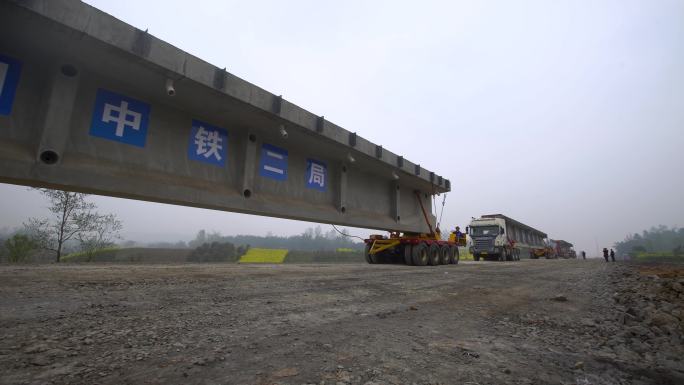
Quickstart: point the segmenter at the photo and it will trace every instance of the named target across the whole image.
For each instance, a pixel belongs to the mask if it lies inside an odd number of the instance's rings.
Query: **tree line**
[[[640,253],[653,252],[671,253],[675,256],[684,255],[684,228],[669,227],[662,225],[644,231],[640,234],[636,233],[628,235],[624,240],[615,244],[618,255],[635,255]]]
[[[200,230],[192,241],[164,242],[150,243],[142,245],[132,241],[118,242],[123,225],[116,215],[109,213],[103,214],[98,212],[95,204],[88,201],[88,194],[46,189],[37,189],[48,202],[49,215],[42,218],[30,218],[16,231],[0,231],[0,258],[4,255],[9,262],[19,262],[24,261],[37,254],[47,256],[56,262],[60,262],[65,254],[78,253],[90,262],[98,251],[114,247],[132,248],[141,246],[146,247],[184,249],[194,249],[189,260],[200,261],[212,261],[219,255],[230,260],[237,259],[251,247],[288,249],[306,252],[319,251],[333,251],[340,249],[360,251],[364,245],[350,237],[346,229],[338,230],[332,227],[326,232],[319,226],[307,228],[302,234],[290,236],[277,236],[270,232],[265,236],[243,235],[224,235],[215,231]]]
[[[234,245],[241,246],[265,248],[271,248],[306,251],[313,251],[345,249],[363,250],[364,244],[350,237],[346,229],[338,231],[331,227],[328,231],[323,231],[321,226],[307,228],[301,235],[285,236],[277,236],[270,232],[265,236],[243,235],[223,235],[217,232],[210,233],[205,230],[200,230],[193,241],[188,242],[188,247],[195,248],[207,243],[230,243]]]

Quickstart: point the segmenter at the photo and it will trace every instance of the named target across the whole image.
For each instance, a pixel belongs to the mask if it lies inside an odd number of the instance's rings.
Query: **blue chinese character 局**
[[[284,149],[268,144],[264,143],[262,147],[260,163],[260,175],[269,178],[282,181],[287,179],[288,151]]]
[[[102,89],[98,89],[94,107],[90,131],[90,135],[120,142],[140,147],[145,147],[150,111],[150,105],[132,98]]]
[[[0,54],[0,115],[10,115],[12,108],[20,76],[22,63],[17,60],[7,56]]]
[[[189,159],[200,161],[220,166],[224,166],[226,163],[228,140],[226,130],[197,120],[193,120],[189,141],[188,154]]]
[[[307,159],[306,178],[306,187],[314,189],[321,191],[326,191],[327,183],[327,167],[325,163],[317,160],[311,159]]]

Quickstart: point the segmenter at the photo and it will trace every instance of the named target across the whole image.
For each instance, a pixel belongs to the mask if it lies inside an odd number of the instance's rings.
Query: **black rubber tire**
[[[460,258],[459,253],[458,246],[453,245],[449,247],[450,253],[449,263],[452,264],[458,264]]]
[[[428,251],[428,247],[426,243],[422,242],[412,247],[412,261],[415,266],[426,266],[429,260]]]
[[[434,244],[431,244],[428,251],[429,259],[429,264],[432,266],[436,266],[440,264],[440,249],[439,245],[432,243]]]
[[[405,244],[404,247],[404,263],[409,266],[414,265],[413,260],[412,250],[413,246],[410,244]]]
[[[440,264],[443,265],[448,265],[450,262],[450,255],[451,253],[449,245],[443,245],[441,246],[440,247]]]

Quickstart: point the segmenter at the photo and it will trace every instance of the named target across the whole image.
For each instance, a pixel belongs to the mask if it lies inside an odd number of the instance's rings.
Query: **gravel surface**
[[[231,264],[0,266],[0,384],[502,384],[684,384],[684,266],[618,264],[594,260],[527,260],[519,262],[465,263],[456,266],[412,267],[393,265],[235,265]]]

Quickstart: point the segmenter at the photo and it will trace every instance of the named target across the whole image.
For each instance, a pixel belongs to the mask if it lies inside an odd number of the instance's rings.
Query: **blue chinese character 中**
[[[90,130],[90,135],[120,142],[140,147],[145,147],[150,111],[150,105],[146,103],[112,92],[100,88],[97,92]]]

